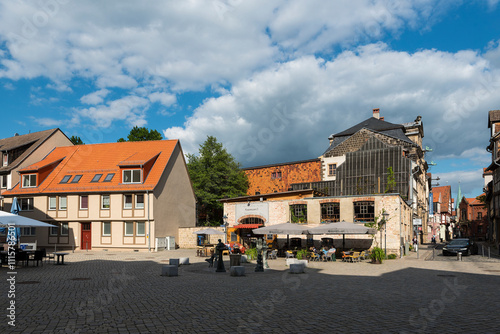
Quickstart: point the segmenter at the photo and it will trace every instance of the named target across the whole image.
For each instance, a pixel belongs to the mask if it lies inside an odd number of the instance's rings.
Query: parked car
[[[465,238],[459,238],[451,241],[443,247],[443,256],[450,255],[455,255],[460,252],[464,255],[478,254],[478,248],[477,244],[473,241],[469,239]]]

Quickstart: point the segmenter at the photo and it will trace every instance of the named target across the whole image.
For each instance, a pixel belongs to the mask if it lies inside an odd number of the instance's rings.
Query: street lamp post
[[[229,242],[227,240],[227,233],[228,221],[228,217],[226,213],[223,217],[224,228],[225,236],[225,243]]]
[[[384,225],[384,250],[386,258],[387,258],[387,241],[386,234],[387,226],[387,222],[389,214],[388,213],[384,211],[382,214],[383,215]]]

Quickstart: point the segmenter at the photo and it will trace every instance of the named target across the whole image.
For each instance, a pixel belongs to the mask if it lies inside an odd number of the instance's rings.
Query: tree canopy
[[[70,141],[75,145],[84,145],[84,143],[80,137],[76,136],[71,136]]]
[[[133,126],[135,127],[131,129],[126,141],[124,138],[120,138],[117,142],[133,141],[141,141],[162,140],[163,138],[161,134],[161,133],[156,130],[153,129],[149,130],[145,127],[141,127]]]
[[[223,210],[223,206],[219,199],[241,196],[246,194],[248,187],[248,180],[246,175],[240,168],[240,164],[236,161],[232,155],[228,153],[221,143],[218,143],[216,138],[212,136],[208,136],[206,141],[200,146],[199,155],[187,154],[188,161],[187,165],[188,169],[198,201],[199,209],[199,217],[205,221],[204,225],[220,225],[222,222]]]

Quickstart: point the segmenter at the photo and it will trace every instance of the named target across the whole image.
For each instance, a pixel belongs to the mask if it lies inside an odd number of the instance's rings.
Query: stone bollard
[[[305,267],[303,263],[292,263],[294,264],[290,264],[290,273],[295,274],[304,273],[304,269]]]
[[[174,265],[179,266],[179,259],[175,258],[173,259],[169,259],[169,265]]]
[[[179,260],[179,265],[187,265],[191,264],[189,262],[189,257],[181,257]]]
[[[162,268],[162,276],[178,276],[178,266],[176,265],[163,265]]]
[[[241,254],[230,254],[230,267],[236,266],[240,266],[241,260]]]
[[[230,276],[245,276],[245,267],[243,266],[231,266],[230,269]]]

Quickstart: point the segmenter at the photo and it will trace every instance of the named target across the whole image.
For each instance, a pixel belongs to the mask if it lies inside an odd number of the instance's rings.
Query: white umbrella
[[[219,235],[224,235],[225,233],[221,231],[211,228],[206,228],[192,233],[195,234],[202,234]]]
[[[287,247],[289,247],[289,234],[295,235],[300,234],[308,234],[308,229],[307,225],[300,224],[287,222],[288,223],[284,223],[272,225],[255,229],[253,231],[254,234],[287,234]]]
[[[367,227],[357,224],[341,221],[343,222],[323,224],[309,230],[310,233],[314,235],[315,234],[368,234],[371,229]]]
[[[345,249],[345,234],[373,234],[375,230],[361,225],[342,221],[343,222],[324,224],[311,229],[308,232],[314,235],[321,234],[343,234],[343,249]]]
[[[255,229],[252,230],[254,234],[288,234],[286,235],[293,234],[307,234],[309,229],[307,225],[298,224],[292,223],[286,222],[288,223],[284,223],[272,225]]]
[[[54,227],[55,225],[50,224],[29,218],[23,216],[17,215],[3,211],[0,211],[0,226],[5,227],[11,226],[20,227]]]

